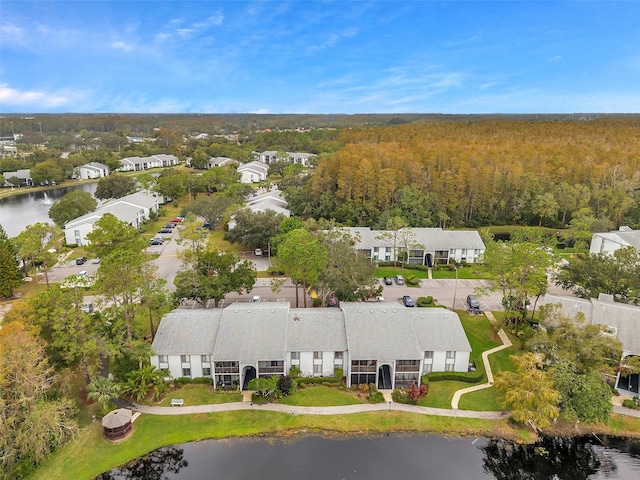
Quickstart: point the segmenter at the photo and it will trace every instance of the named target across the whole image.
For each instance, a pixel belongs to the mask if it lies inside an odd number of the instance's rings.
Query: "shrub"
[[[486,378],[484,372],[475,371],[477,372],[436,372],[430,373],[424,376],[428,381],[432,382],[449,380],[465,382],[466,383],[479,383],[484,382]]]
[[[382,393],[378,391],[374,392],[376,393],[371,393],[367,398],[368,402],[373,404],[378,403],[384,403],[385,401],[384,397]]]
[[[322,299],[320,298],[314,298],[312,304],[313,307],[317,308],[322,306]]]
[[[627,408],[633,409],[637,410],[640,409],[640,406],[630,399],[625,399],[623,402],[623,406]]]
[[[336,368],[338,367],[334,368],[334,378],[339,381],[342,381],[344,378],[344,372],[342,368]]]
[[[425,297],[421,296],[422,297],[418,297],[417,302],[416,301],[418,307],[423,307],[432,306],[433,304],[433,298],[434,297],[430,296]]]
[[[296,382],[291,376],[287,375],[288,376],[283,376],[279,377],[277,382],[277,386],[279,390],[282,394],[284,396],[290,395],[291,393],[295,392],[296,388]]]
[[[291,366],[289,370],[289,376],[292,378],[296,379],[296,378],[300,377],[301,371],[299,367],[294,365],[295,366]]]
[[[213,382],[212,378],[204,377],[199,377],[192,379],[190,383],[197,384],[212,384]]]
[[[406,283],[411,286],[415,286],[419,284],[420,280],[417,276],[412,274],[406,277],[405,280]]]

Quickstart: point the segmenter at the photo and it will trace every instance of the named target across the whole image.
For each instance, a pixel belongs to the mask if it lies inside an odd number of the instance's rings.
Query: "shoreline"
[[[16,187],[4,187],[0,189],[0,199],[7,198],[15,196],[24,195],[61,188],[68,188],[87,184],[96,183],[100,179],[88,179],[86,180],[66,180],[61,183],[53,185],[28,186]]]

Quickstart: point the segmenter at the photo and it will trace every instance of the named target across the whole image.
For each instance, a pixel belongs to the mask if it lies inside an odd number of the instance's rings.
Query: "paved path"
[[[488,356],[494,353],[509,347],[513,345],[506,333],[501,328],[498,333],[498,334],[503,343],[503,345],[493,348],[482,353],[482,358],[487,377],[487,383],[470,387],[456,391],[453,396],[452,401],[452,409],[458,409],[459,401],[463,394],[468,393],[487,388],[492,387],[494,382],[494,379]],[[496,319],[490,311],[484,311],[485,315],[489,318],[493,325],[496,325]]]
[[[251,402],[234,402],[221,404],[174,407],[162,407],[133,404],[133,409],[137,412],[156,415],[178,415],[202,413],[210,413],[240,410],[249,410],[272,411],[296,415],[336,415],[382,411],[400,411],[419,414],[467,418],[474,418],[494,420],[508,418],[508,412],[493,412],[458,410],[443,409],[402,404],[389,402],[377,404],[362,404],[325,407],[306,407],[277,404],[255,404]]]

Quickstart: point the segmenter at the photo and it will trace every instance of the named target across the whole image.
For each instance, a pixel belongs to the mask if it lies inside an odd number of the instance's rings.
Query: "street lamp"
[[[388,411],[390,414],[391,404],[392,402],[389,401],[388,404]]]
[[[457,265],[455,265],[455,275],[454,290],[453,301],[452,310],[455,310],[456,296],[457,291],[458,271]]]

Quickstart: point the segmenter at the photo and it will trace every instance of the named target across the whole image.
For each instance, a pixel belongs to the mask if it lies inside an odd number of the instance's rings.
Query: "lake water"
[[[48,212],[51,204],[63,197],[65,194],[75,189],[80,189],[88,192],[94,194],[97,187],[97,183],[91,183],[70,187],[65,187],[57,188],[45,191],[33,192],[29,192],[28,188],[23,188],[27,193],[12,196],[0,199],[0,222],[9,237],[17,236],[26,226],[40,222],[44,222],[53,223],[48,216]]]
[[[465,480],[499,479],[504,480],[533,480],[640,479],[640,441],[601,437],[569,438],[547,438],[534,445],[518,445],[511,442],[470,437],[451,437],[421,434],[401,435],[330,437],[315,435],[299,435],[285,439],[277,438],[269,439],[261,438],[213,440],[177,445],[157,450],[126,465],[96,477],[100,480],[168,479],[195,480],[213,479],[336,480],[406,479]]]

